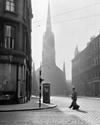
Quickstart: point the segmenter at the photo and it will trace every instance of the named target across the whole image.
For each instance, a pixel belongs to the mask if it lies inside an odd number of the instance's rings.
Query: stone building
[[[30,99],[31,91],[31,23],[32,15],[31,4],[31,0],[0,0],[0,103],[6,104],[9,103],[22,103],[27,101]]]
[[[96,97],[100,96],[100,34],[96,36],[91,38],[89,44],[88,42],[87,46],[83,51],[79,52],[77,47],[75,51],[75,56],[73,60],[72,61],[72,83],[76,88],[79,94],[81,95],[92,96],[96,96]]]
[[[65,65],[62,66],[64,67],[62,71],[56,64],[56,59],[55,44],[55,39],[54,34],[52,30],[51,18],[50,9],[50,2],[48,5],[47,21],[46,26],[46,30],[43,36],[43,44],[42,59],[42,63],[41,67],[42,73],[42,78],[45,80],[42,82],[46,83],[50,83],[51,93],[51,95],[65,95],[66,93],[66,78],[65,69]],[[38,74],[39,76],[39,72],[38,71]],[[41,69],[37,70],[39,71]]]

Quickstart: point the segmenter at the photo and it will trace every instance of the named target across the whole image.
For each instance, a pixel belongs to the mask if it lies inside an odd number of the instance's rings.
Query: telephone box
[[[50,103],[50,83],[43,83],[43,103]]]

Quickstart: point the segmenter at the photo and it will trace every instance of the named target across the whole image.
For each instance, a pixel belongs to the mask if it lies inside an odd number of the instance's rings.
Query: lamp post
[[[41,108],[41,84],[44,79],[41,78],[41,74],[42,72],[41,68],[41,64],[40,64],[39,77],[39,108]]]

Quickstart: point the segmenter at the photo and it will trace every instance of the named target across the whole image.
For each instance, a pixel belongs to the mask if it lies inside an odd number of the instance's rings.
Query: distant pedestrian
[[[72,102],[70,106],[69,107],[69,108],[73,108],[73,110],[77,109],[75,110],[79,109],[79,107],[81,106],[77,105],[77,93],[75,89],[75,87],[73,87],[72,91],[72,95],[71,99],[72,97]]]

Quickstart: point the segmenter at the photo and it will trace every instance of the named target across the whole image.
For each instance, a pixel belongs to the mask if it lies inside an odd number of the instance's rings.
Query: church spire
[[[50,0],[49,0],[48,4],[48,8],[47,19],[46,30],[50,30],[51,32],[51,20],[50,7]]]
[[[54,35],[51,29],[51,22],[50,7],[50,0],[48,3],[47,18],[46,30],[43,37],[43,46],[42,59],[42,63],[45,64],[55,65],[56,64],[55,61],[55,42]]]

